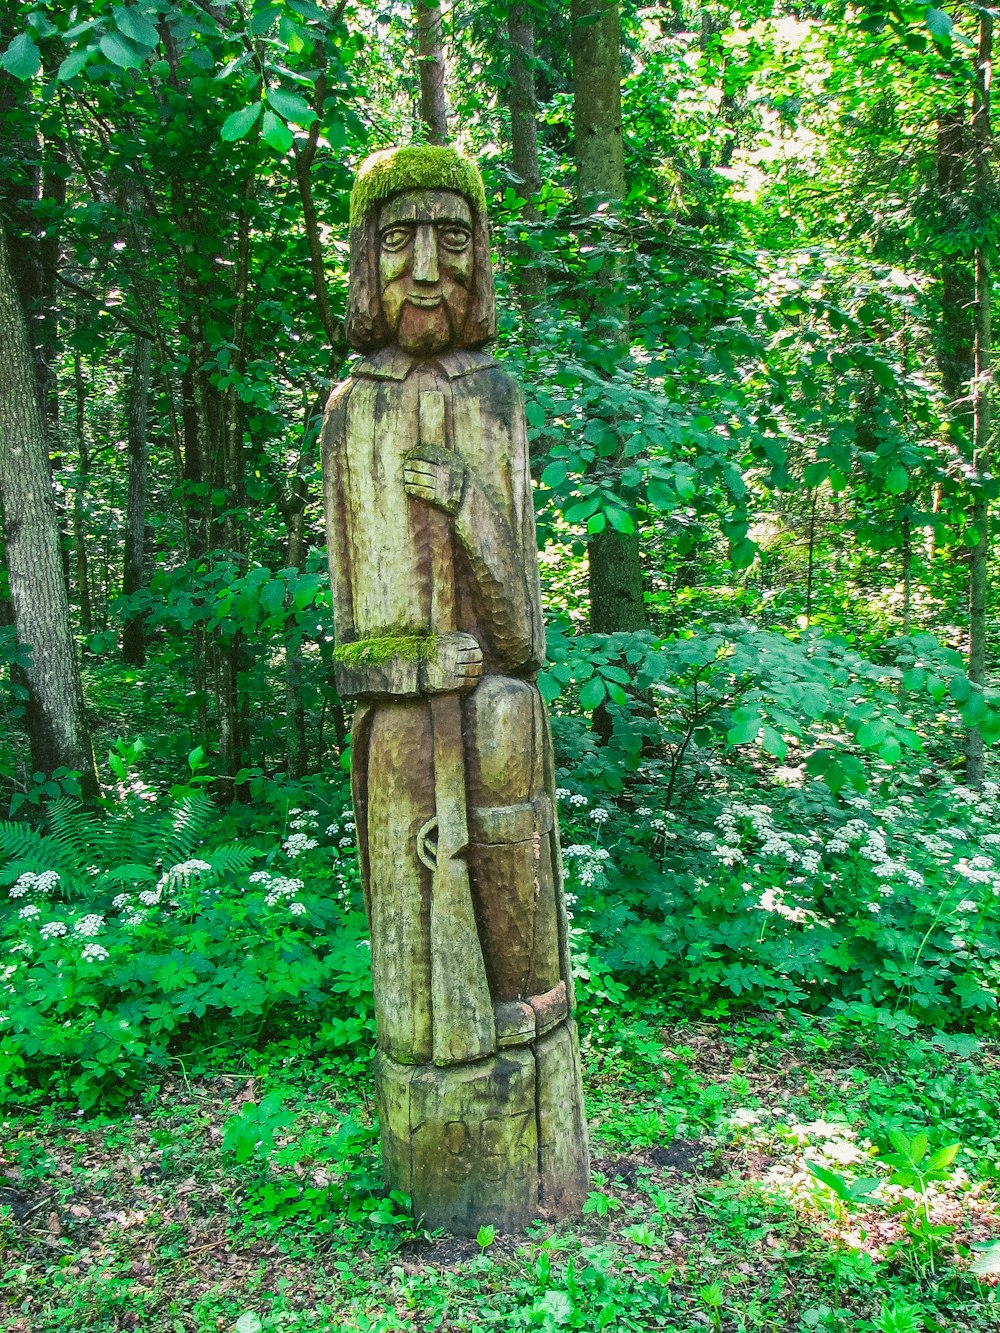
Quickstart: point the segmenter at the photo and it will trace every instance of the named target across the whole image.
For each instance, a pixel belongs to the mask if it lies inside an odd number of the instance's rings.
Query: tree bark
[[[626,192],[620,89],[620,24],[617,0],[572,0],[572,46],[574,81],[574,129],[578,207],[585,230],[589,224],[597,243],[610,250],[596,277],[592,301],[594,339],[612,339],[624,350],[628,340],[628,311],[624,296],[624,249],[610,240],[604,217],[617,211]],[[622,533],[609,526],[588,538],[590,625],[594,633],[638,630],[647,627],[638,532]]]
[[[57,521],[49,472],[44,426],[39,404],[25,317],[14,283],[5,233],[0,227],[0,496],[2,500],[4,537],[15,624],[19,642],[30,648],[28,719],[32,770],[50,774],[60,766],[79,771],[88,794],[98,790],[92,747],[86,723],[81,678],[70,624]]]
[[[89,477],[89,450],[86,433],[85,412],[86,397],[81,354],[77,347],[74,354],[75,432],[78,456],[78,482],[74,490],[73,509],[74,542],[76,561],[76,583],[79,602],[81,632],[88,638],[93,632],[93,623],[88,556],[86,541],[86,496]]]
[[[127,409],[128,480],[124,563],[122,591],[126,598],[138,592],[144,583],[145,530],[147,495],[147,428],[152,346],[147,339],[137,338],[134,346]],[[142,667],[145,663],[145,630],[144,615],[132,615],[123,625],[122,658],[127,665]]]
[[[974,489],[971,520],[975,543],[970,553],[969,679],[980,686],[985,683],[989,546],[989,499],[981,484],[984,473],[990,471],[992,459],[992,403],[991,268],[985,238],[980,238],[975,261],[975,372],[973,384],[973,453]],[[974,188],[982,204],[988,199],[991,187],[991,137],[989,73],[992,65],[993,17],[985,8],[980,13],[977,90],[973,120],[974,146]],[[966,729],[965,746],[966,780],[969,786],[980,788],[984,779],[985,760],[982,736],[977,726]]]
[[[448,109],[445,88],[445,67],[440,0],[417,0],[416,15],[420,92],[420,113],[428,132],[428,139],[431,144],[444,145],[449,142]]]

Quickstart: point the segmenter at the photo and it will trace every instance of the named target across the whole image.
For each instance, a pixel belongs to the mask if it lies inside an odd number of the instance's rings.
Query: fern
[[[189,858],[198,847],[213,813],[211,801],[205,794],[200,792],[182,798],[175,809],[163,818],[158,841],[160,856],[165,865],[177,864]]]
[[[99,817],[71,798],[57,798],[48,807],[48,827],[44,833],[25,824],[10,822],[0,823],[0,885],[12,885],[23,872],[58,871],[63,892],[73,897],[92,898],[114,888],[155,883],[163,872],[196,856],[211,867],[201,875],[202,882],[213,882],[248,871],[260,852],[246,844],[230,842],[207,851],[202,844],[214,812],[210,799],[203,792],[184,797],[169,811],[126,807]]]
[[[46,841],[60,849],[65,864],[81,872],[107,858],[108,853],[106,825],[77,801],[67,797],[61,797],[52,801],[47,808],[48,831]]]

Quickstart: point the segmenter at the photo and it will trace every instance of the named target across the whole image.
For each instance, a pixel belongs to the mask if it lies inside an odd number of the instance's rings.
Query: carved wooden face
[[[460,344],[469,304],[474,271],[472,216],[467,200],[456,193],[444,190],[413,190],[396,195],[381,208],[378,223],[378,256],[380,291],[383,313],[390,332],[401,347],[412,354],[426,355]]]

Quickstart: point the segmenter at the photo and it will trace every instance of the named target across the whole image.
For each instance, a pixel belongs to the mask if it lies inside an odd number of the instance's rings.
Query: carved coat
[[[456,711],[454,746],[465,756],[475,947],[480,945],[496,1019],[489,1018],[490,1043],[524,1042],[567,1016],[572,999],[553,814],[554,772],[545,712],[534,679],[545,652],[524,410],[519,389],[489,355],[454,349],[420,361],[394,345],[369,356],[331,395],[324,424],[323,455],[329,557],[337,649],[347,644],[434,633],[441,544],[452,546],[454,628],[475,636],[483,652],[482,678]],[[389,659],[337,670],[338,690],[361,700],[352,732],[352,780],[362,871],[371,926],[378,1040],[382,1051],[409,1065],[436,1059],[430,956],[444,946],[429,937],[431,874],[415,852],[420,829],[435,812],[434,738],[429,698],[420,686],[419,663]],[[465,466],[465,486],[453,518],[405,492],[403,460],[419,439],[421,394],[443,394],[447,446]],[[537,1021],[530,1004],[540,998],[544,1015]]]

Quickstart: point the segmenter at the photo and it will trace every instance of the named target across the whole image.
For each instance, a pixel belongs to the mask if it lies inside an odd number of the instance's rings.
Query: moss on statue
[[[484,213],[486,205],[484,185],[478,167],[470,160],[452,148],[426,145],[412,145],[376,152],[367,158],[359,170],[350,198],[350,225],[358,226],[372,207],[403,191],[415,189],[441,189],[452,190],[466,198],[478,213]]]
[[[432,658],[437,648],[438,635],[399,634],[363,639],[341,645],[334,650],[334,661],[346,667],[354,667],[365,664],[379,664],[395,661],[426,661]]]

